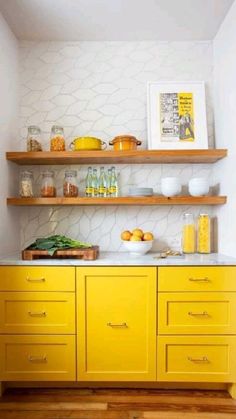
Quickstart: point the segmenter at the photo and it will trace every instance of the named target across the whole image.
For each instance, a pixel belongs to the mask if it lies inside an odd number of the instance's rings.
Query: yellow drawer
[[[214,292],[208,293],[199,293],[159,293],[158,298],[158,334],[236,334],[236,293],[218,293]]]
[[[0,336],[0,380],[5,381],[17,380],[24,381],[76,381],[75,348],[75,336],[28,336],[22,335],[20,336]]]
[[[229,291],[236,291],[236,267],[211,267],[204,266],[200,267],[162,267],[158,268],[158,291]]]
[[[0,269],[0,291],[75,291],[75,268],[71,267],[48,267],[42,266],[38,267],[26,266],[2,266]]]
[[[24,334],[35,334],[39,333],[46,334],[71,334],[75,333],[75,293],[55,292],[0,292],[0,333],[7,333],[11,334],[15,333]]]
[[[236,336],[229,336],[225,337],[219,336],[210,337],[194,336],[182,337],[184,336],[158,336],[157,359],[157,381],[165,381],[212,382],[235,382],[236,374],[236,359],[235,355],[236,345]]]

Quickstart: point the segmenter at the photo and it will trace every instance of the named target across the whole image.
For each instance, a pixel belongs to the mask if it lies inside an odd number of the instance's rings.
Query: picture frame
[[[148,149],[174,149],[178,150],[185,149],[208,149],[208,138],[206,112],[205,85],[204,81],[160,81],[156,82],[149,82],[147,90],[147,111],[148,133]]]

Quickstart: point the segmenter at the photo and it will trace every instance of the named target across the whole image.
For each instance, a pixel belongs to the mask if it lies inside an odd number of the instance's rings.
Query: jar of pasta
[[[34,125],[28,127],[27,144],[27,151],[29,152],[42,151],[41,138],[41,131],[39,127]]]
[[[47,170],[42,173],[41,195],[41,197],[56,197],[56,190],[54,182],[54,173],[53,171]]]
[[[21,197],[27,197],[25,198],[33,197],[33,173],[30,171],[24,171],[21,173],[19,193]]]
[[[63,127],[55,125],[53,125],[51,130],[50,149],[52,151],[65,151],[65,142],[64,131]]]
[[[185,213],[183,216],[183,220],[182,239],[182,249],[183,253],[194,253],[196,248],[195,241],[196,243],[195,236],[195,226],[193,214],[189,213]]]
[[[211,252],[211,240],[210,236],[211,232],[210,225],[210,218],[208,214],[200,214],[198,218],[197,229],[197,249],[198,253],[205,253],[207,254]]]
[[[65,176],[63,186],[63,193],[65,197],[77,197],[78,195],[77,175],[77,171],[75,170],[66,170],[65,172]]]

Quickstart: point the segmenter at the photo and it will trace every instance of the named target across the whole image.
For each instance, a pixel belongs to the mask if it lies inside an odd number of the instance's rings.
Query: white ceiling
[[[135,40],[152,40],[171,41],[206,40],[213,39],[221,23],[234,0],[0,0],[0,10],[17,37],[22,40],[45,40],[64,41],[87,40],[106,40],[110,41]]]

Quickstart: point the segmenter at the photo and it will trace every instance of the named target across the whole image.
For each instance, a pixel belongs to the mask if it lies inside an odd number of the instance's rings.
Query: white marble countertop
[[[34,266],[112,266],[199,266],[203,266],[236,265],[236,258],[234,258],[220,254],[213,253],[208,255],[203,255],[197,254],[180,256],[170,257],[163,259],[159,258],[159,253],[149,253],[143,256],[135,257],[125,252],[101,252],[99,258],[93,261],[88,261],[72,259],[45,259],[30,261],[22,261],[20,255],[13,255],[0,259],[0,265]]]

